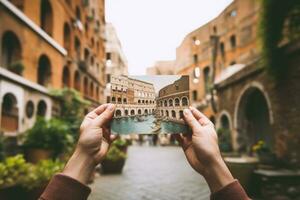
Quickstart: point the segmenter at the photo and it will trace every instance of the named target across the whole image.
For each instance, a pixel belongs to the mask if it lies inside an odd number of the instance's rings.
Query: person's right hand
[[[193,168],[199,173],[204,176],[209,185],[212,192],[214,192],[220,189],[226,185],[234,181],[233,177],[222,159],[220,151],[218,145],[218,138],[213,124],[206,116],[196,109],[192,107],[189,109],[184,109],[184,118],[186,122],[192,130],[192,134],[181,135],[177,135],[177,140],[181,145],[183,149],[188,161]]]

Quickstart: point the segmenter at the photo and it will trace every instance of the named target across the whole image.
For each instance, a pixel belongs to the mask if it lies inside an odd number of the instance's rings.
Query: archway
[[[51,64],[49,58],[45,55],[41,55],[43,56],[40,56],[38,64],[38,74],[37,72],[38,77],[37,78],[38,84],[42,85],[46,87],[49,86],[49,85],[51,81]]]
[[[188,98],[187,97],[183,97],[182,100],[182,106],[188,106]]]
[[[129,112],[128,114],[128,110],[125,110],[125,116],[128,116]]]
[[[173,109],[172,111],[172,117],[175,118],[176,118],[176,113]]]
[[[149,110],[145,109],[144,114],[147,115],[148,115],[148,111]]]
[[[10,93],[8,93],[4,95],[2,104],[1,121],[1,128],[5,131],[13,132],[18,130],[18,124],[19,114],[17,105],[17,101],[16,97],[12,94]]]
[[[180,119],[183,119],[184,117],[182,109],[181,111],[180,109],[179,114]]]
[[[166,110],[166,116],[169,117],[169,112],[170,111]]]
[[[133,110],[131,110],[130,113],[131,115],[135,115],[135,111]]]
[[[64,41],[64,47],[68,52],[68,54],[71,48],[71,32],[69,24],[66,22],[64,25],[64,32],[63,37],[64,35],[63,41],[64,39],[63,43]]]
[[[175,106],[180,106],[180,102],[179,98],[175,98]]]
[[[81,82],[80,77],[80,75],[78,71],[76,71],[74,77],[74,88],[79,91],[81,90],[81,85],[80,80]]]
[[[237,128],[238,134],[237,141],[239,145],[241,151],[251,151],[251,147],[260,140],[264,140],[267,144],[271,145],[270,124],[270,113],[268,105],[267,100],[262,91],[256,87],[250,87],[244,92],[239,101],[236,119],[237,119]]]
[[[169,99],[169,106],[172,107],[173,105],[173,100],[171,99]]]
[[[141,115],[142,114],[141,109],[138,109],[138,115]]]
[[[18,38],[13,32],[9,31],[8,31],[4,33],[2,38],[1,59],[2,60],[1,64],[5,67],[14,72],[14,73],[21,74],[21,71],[18,71],[11,69],[11,65],[21,60],[21,57],[22,51],[20,42]]]
[[[116,110],[115,116],[117,117],[121,117],[122,113],[121,114],[121,110]]]

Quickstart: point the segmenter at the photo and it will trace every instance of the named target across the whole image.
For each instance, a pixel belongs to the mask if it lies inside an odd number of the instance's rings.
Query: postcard
[[[190,98],[189,95],[189,76],[181,75],[158,75],[156,76],[111,76],[110,82],[108,86],[109,90],[107,98],[108,103],[116,104],[116,108],[111,125],[111,130],[113,134],[162,134],[185,133],[189,130],[183,118],[183,110],[189,107]]]

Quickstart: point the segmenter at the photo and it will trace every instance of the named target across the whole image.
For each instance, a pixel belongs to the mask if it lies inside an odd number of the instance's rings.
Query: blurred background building
[[[266,68],[262,67],[262,51],[259,37],[260,7],[260,2],[249,0],[235,0],[218,16],[214,19],[206,24],[196,29],[187,35],[176,50],[176,59],[172,61],[167,61],[164,63],[171,63],[172,67],[167,66],[163,72],[160,62],[153,67],[147,70],[147,74],[160,74],[165,72],[171,74],[190,75],[190,89],[191,105],[202,111],[216,126],[218,130],[228,133],[230,144],[234,150],[247,151],[251,151],[251,147],[259,140],[263,140],[273,147],[275,138],[285,132],[292,132],[296,133],[299,128],[299,113],[295,112],[295,109],[300,109],[299,104],[295,103],[300,100],[299,92],[295,95],[294,91],[300,91],[297,81],[296,72],[296,61],[299,57],[297,53],[296,43],[290,43],[287,37],[280,43],[281,49],[288,56],[290,72],[286,75],[288,76],[283,85],[279,86],[274,80]],[[288,118],[293,120],[284,121]]]
[[[175,61],[157,61],[154,65],[154,66],[147,68],[147,72],[146,70],[147,75],[173,75],[175,74],[174,65],[175,65]]]
[[[15,134],[23,131],[32,126],[35,121],[37,115],[44,116],[48,119],[57,112],[54,101],[50,93],[50,89],[58,89],[66,87],[73,88],[81,93],[82,96],[94,105],[105,102],[103,92],[105,85],[105,17],[104,0],[89,0],[91,1],[71,0],[58,1],[48,0],[43,0],[33,3],[29,0],[0,0],[0,72],[0,97],[1,129],[8,134]]]

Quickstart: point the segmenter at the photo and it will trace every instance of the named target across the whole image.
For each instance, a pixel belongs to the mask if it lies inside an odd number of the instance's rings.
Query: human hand
[[[181,145],[183,149],[189,163],[197,172],[204,176],[209,185],[212,192],[214,192],[220,189],[233,181],[233,177],[223,161],[218,145],[218,138],[213,124],[206,116],[196,109],[192,107],[189,109],[184,109],[184,118],[186,122],[192,130],[192,134],[182,135],[176,135],[178,141]]]
[[[99,164],[105,156],[109,149],[110,145],[116,136],[112,136],[110,132],[109,123],[113,116],[115,108],[115,105],[111,104],[103,104],[92,111],[86,115],[80,127],[80,136],[75,150],[72,156],[68,162],[64,170],[64,174],[76,179],[83,183],[87,183],[92,172],[97,164]]]

